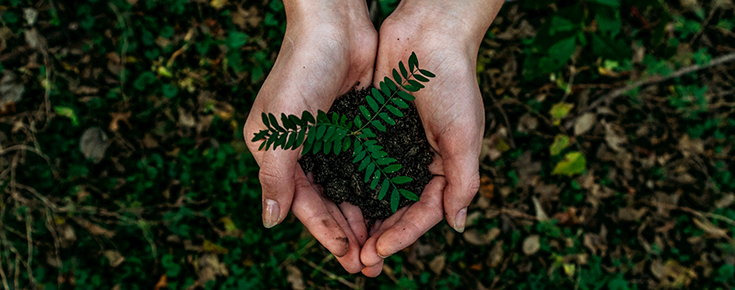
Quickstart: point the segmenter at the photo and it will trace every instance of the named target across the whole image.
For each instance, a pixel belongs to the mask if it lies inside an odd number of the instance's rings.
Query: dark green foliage
[[[405,91],[415,92],[423,88],[423,84],[436,75],[427,70],[420,69],[416,55],[412,53],[408,61],[410,70],[407,70],[403,62],[399,62],[400,74],[394,68],[392,80],[387,77],[379,83],[379,88],[372,88],[366,98],[369,107],[359,106],[360,114],[348,123],[346,116],[333,113],[331,118],[320,109],[315,120],[311,113],[304,111],[301,116],[281,114],[280,123],[272,113],[262,113],[262,122],[268,129],[255,133],[252,142],[262,141],[259,150],[266,150],[279,148],[294,150],[303,144],[302,154],[322,152],[327,155],[331,153],[338,155],[354,144],[353,155],[353,163],[359,163],[358,169],[365,172],[363,180],[374,189],[381,184],[379,199],[383,199],[388,191],[391,191],[391,208],[395,213],[401,196],[417,202],[419,198],[415,193],[396,187],[413,180],[409,177],[403,176],[388,178],[387,174],[397,172],[403,167],[396,163],[396,159],[387,157],[387,153],[372,138],[376,136],[368,126],[382,132],[386,132],[386,124],[395,126],[396,120],[388,115],[387,111],[399,118],[403,116],[403,112],[389,103],[391,102],[403,109],[408,108],[406,101],[412,101],[416,98]],[[405,90],[399,90],[399,86]]]

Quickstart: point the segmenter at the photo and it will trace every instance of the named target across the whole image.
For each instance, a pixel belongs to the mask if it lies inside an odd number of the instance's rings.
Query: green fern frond
[[[416,99],[409,92],[416,92],[425,87],[423,83],[436,76],[432,72],[419,68],[417,56],[413,52],[408,60],[408,70],[402,60],[398,65],[398,69],[392,69],[392,79],[386,76],[379,84],[379,88],[372,88],[366,98],[367,106],[359,106],[360,114],[348,122],[347,116],[334,113],[330,115],[320,110],[315,118],[310,112],[304,111],[301,116],[280,114],[280,122],[275,115],[262,113],[262,121],[267,129],[256,132],[251,142],[263,141],[258,150],[269,150],[272,145],[274,150],[278,148],[294,150],[303,145],[302,154],[314,153],[333,154],[337,155],[348,150],[353,146],[353,163],[359,163],[358,170],[364,172],[364,183],[370,182],[371,190],[380,186],[378,198],[382,200],[391,191],[390,201],[391,211],[396,212],[401,197],[418,202],[419,197],[412,192],[396,186],[410,182],[412,178],[405,176],[388,177],[388,174],[399,172],[403,166],[397,163],[396,159],[390,157],[373,138],[377,137],[370,127],[382,132],[388,130],[384,124],[396,125],[395,117],[399,118],[405,116],[401,110],[410,107],[407,103]]]

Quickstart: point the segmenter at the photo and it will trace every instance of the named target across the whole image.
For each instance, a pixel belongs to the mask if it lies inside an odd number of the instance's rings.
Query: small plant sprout
[[[390,202],[392,213],[397,210],[401,196],[409,200],[418,201],[419,196],[398,186],[412,181],[412,177],[402,176],[388,177],[388,174],[398,173],[402,168],[401,164],[396,163],[396,159],[389,157],[375,138],[373,129],[386,132],[386,125],[396,125],[394,118],[402,118],[404,114],[401,110],[409,107],[407,102],[415,99],[409,92],[416,92],[423,88],[425,83],[435,76],[431,71],[420,69],[416,54],[412,53],[408,60],[408,69],[401,60],[397,69],[392,69],[392,78],[386,77],[379,84],[380,89],[372,88],[371,93],[366,96],[368,106],[359,106],[360,113],[352,120],[348,120],[347,116],[334,113],[330,115],[320,110],[315,118],[309,111],[303,111],[301,116],[281,114],[279,123],[277,117],[271,113],[262,113],[262,121],[268,129],[257,132],[251,142],[263,140],[258,150],[266,150],[279,148],[294,150],[303,144],[302,154],[323,152],[325,154],[338,154],[348,151],[352,145],[353,163],[359,163],[358,171],[365,171],[364,182],[370,182],[370,188],[375,189],[380,186],[378,197],[382,201],[390,191]]]

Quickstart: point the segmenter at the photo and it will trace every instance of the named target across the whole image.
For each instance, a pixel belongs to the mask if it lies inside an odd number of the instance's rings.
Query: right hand
[[[354,88],[361,89],[371,85],[378,38],[375,29],[370,21],[366,3],[360,0],[322,0],[316,1],[288,0],[283,2],[286,8],[287,26],[284,39],[277,60],[257,96],[244,127],[244,134],[246,143],[260,167],[259,178],[262,188],[263,223],[266,228],[271,228],[284,220],[290,209],[320,243],[335,255],[344,268],[352,274],[364,269],[359,257],[361,248],[367,239],[367,230],[359,208],[347,203],[338,206],[321,196],[311,183],[298,163],[301,150],[258,150],[261,141],[251,142],[254,134],[266,128],[261,119],[261,113],[292,114],[300,116],[305,109],[315,115],[318,110],[328,111],[335,99]]]

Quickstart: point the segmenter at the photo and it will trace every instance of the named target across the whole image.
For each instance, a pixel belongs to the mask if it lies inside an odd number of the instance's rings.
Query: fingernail
[[[278,222],[280,211],[278,203],[274,200],[269,199],[265,199],[264,213],[263,220],[263,224],[265,228],[271,228],[275,226]]]
[[[388,258],[390,255],[386,256],[383,256],[378,253],[377,255],[381,258],[384,259]]]
[[[454,222],[454,226],[453,226],[456,231],[460,233],[463,233],[465,229],[467,210],[466,206],[465,208],[461,209],[457,214]]]

